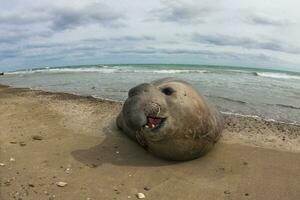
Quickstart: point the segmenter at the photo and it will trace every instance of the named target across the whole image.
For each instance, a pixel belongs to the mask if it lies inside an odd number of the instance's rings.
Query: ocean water
[[[120,101],[126,100],[128,90],[138,84],[152,81],[156,79],[167,77],[176,77],[187,81],[193,84],[207,99],[218,107],[218,109],[225,113],[258,117],[266,119],[289,123],[300,124],[300,73],[274,70],[216,66],[192,65],[87,65],[83,66],[72,66],[48,68],[31,69],[18,71],[8,72],[3,76],[0,76],[0,84],[10,85],[14,87],[28,87],[34,89],[39,89],[50,91],[68,92],[83,95],[91,95],[95,97]]]

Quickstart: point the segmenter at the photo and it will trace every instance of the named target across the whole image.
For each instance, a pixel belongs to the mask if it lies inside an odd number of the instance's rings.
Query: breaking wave
[[[7,74],[26,74],[43,73],[71,73],[94,72],[111,73],[112,73],[118,70],[119,69],[99,68],[95,67],[92,67],[88,68],[50,68],[38,69],[26,70],[10,72],[6,73]]]
[[[295,106],[291,105],[279,104],[273,104],[280,107],[290,108],[295,109],[300,109],[300,107]]]
[[[209,96],[209,95],[206,97],[210,98],[221,99],[226,101],[233,102],[241,104],[252,104],[250,103],[245,101],[233,99],[227,97],[213,96]],[[300,107],[294,106],[294,105],[278,104],[273,104],[267,103],[264,105],[273,106],[274,106],[286,108],[296,109],[300,109]]]
[[[271,122],[273,122],[285,124],[289,124],[299,126],[299,123],[296,121],[283,121],[277,120],[270,118],[266,118],[256,115],[252,115],[237,113],[232,112],[220,111],[222,114],[230,116],[230,115],[233,116],[244,117],[248,118],[252,118],[266,121]]]
[[[96,73],[146,73],[166,74],[187,73],[208,73],[208,71],[204,70],[174,69],[135,69],[131,67],[119,67],[115,66],[115,67],[102,66],[100,67],[94,67],[74,68],[49,68],[37,69],[25,70],[10,72],[5,73],[8,74],[25,74],[46,73]]]
[[[279,73],[263,72],[254,72],[254,75],[258,76],[271,78],[284,79],[300,79],[300,76],[295,75],[291,75],[283,73]]]

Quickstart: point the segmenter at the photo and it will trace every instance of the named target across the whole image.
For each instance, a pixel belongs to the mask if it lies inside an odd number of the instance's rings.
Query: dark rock
[[[33,135],[32,138],[34,140],[43,140],[43,137],[39,135]]]

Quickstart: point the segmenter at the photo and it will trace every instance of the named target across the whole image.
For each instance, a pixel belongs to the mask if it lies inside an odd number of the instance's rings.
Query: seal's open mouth
[[[152,129],[152,130],[161,128],[163,124],[166,119],[166,118],[155,117],[149,116],[147,118],[147,123],[143,126],[148,129]]]

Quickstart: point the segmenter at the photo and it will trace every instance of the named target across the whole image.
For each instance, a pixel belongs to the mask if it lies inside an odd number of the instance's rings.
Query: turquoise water
[[[59,91],[79,94],[82,95],[92,95],[96,97],[121,101],[126,99],[128,90],[132,87],[143,82],[147,82],[166,77],[175,77],[183,79],[195,85],[197,89],[213,103],[223,112],[255,116],[284,122],[300,124],[300,73],[265,69],[246,68],[215,66],[193,65],[86,65],[84,66],[73,66],[50,68],[43,68],[10,72],[0,77],[0,84],[10,85],[16,87],[29,87],[35,89],[41,89],[49,91]]]

